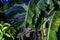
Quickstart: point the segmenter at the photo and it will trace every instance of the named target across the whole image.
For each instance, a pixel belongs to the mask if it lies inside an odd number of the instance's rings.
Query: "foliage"
[[[14,40],[14,36],[16,31],[15,30],[12,26],[11,28],[11,25],[9,23],[5,23],[1,22],[0,25],[0,40],[1,40],[5,39],[4,40],[6,39],[2,36],[6,35],[5,36],[13,38],[13,40]]]
[[[26,13],[26,14],[25,18],[21,20],[19,18],[19,22],[18,20],[17,23],[13,25],[13,23],[12,26],[15,26],[13,27],[10,27],[10,24],[6,23],[2,24],[0,24],[1,25],[0,34],[1,32],[0,36],[1,34],[0,38],[2,39],[4,35],[9,36],[7,37],[12,37],[13,39],[14,40],[14,35],[17,30],[18,31],[20,31],[18,33],[22,34],[20,35],[19,35],[21,40],[25,40],[23,39],[24,33],[24,28],[29,28],[30,32],[33,32],[34,30],[33,37],[34,35],[34,40],[39,40],[37,39],[42,40],[57,40],[57,36],[56,32],[58,32],[58,28],[60,27],[58,27],[60,24],[60,1],[58,0],[29,0],[27,1],[23,0],[25,1],[19,0],[21,1],[17,0],[19,1],[15,0],[13,0],[14,2],[9,3],[0,8],[0,12],[1,11],[3,12],[13,6],[17,6],[15,5],[20,6],[22,6],[25,10],[26,11],[20,10],[16,10],[5,16],[7,17],[9,22],[10,22],[11,17],[12,18],[18,13],[23,14],[21,13]],[[41,31],[40,35],[41,35],[39,39],[38,36],[38,31]],[[48,25],[45,24],[49,21]],[[4,26],[7,24],[8,26]],[[15,28],[16,28],[16,31],[15,32]],[[48,28],[45,27],[48,26]],[[22,15],[22,17],[23,17],[23,16]],[[25,20],[24,21],[24,19],[25,19]],[[14,23],[15,23],[15,22],[14,21]],[[17,26],[18,27],[16,27],[16,26]],[[14,31],[13,32],[13,30],[14,30]],[[7,32],[7,33],[6,34],[6,32]]]

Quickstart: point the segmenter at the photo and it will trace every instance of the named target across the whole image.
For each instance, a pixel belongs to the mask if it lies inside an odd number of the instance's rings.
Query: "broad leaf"
[[[56,33],[54,30],[50,30],[49,39],[50,40],[57,40]]]
[[[51,27],[52,30],[58,31],[58,27],[60,23],[60,11],[56,11],[56,12],[53,19]]]

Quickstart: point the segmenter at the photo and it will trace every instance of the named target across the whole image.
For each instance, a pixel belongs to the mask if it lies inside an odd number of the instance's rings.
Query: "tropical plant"
[[[60,11],[59,9],[60,9],[58,5],[59,5],[60,2],[58,1],[53,0],[55,1],[52,0],[38,0],[40,1],[36,3],[36,0],[30,0],[28,6],[27,7],[25,21],[25,25],[27,25],[27,27],[33,29],[33,27],[35,31],[35,35],[36,35],[34,40],[38,40],[38,35],[37,34],[39,33],[37,32],[42,30],[42,36],[40,37],[41,39],[39,40],[57,40],[56,33],[58,30],[58,26],[60,22],[60,19],[58,15],[60,14],[60,13],[56,13]],[[47,29],[45,25],[47,21],[49,21],[49,25]],[[58,7],[56,10],[57,5]],[[48,9],[47,10],[47,8],[48,8]],[[58,21],[57,22],[57,20],[58,20]],[[55,23],[54,24],[54,22],[55,22]],[[47,32],[47,30],[48,30],[48,31]],[[38,30],[38,29],[39,29],[39,30]]]
[[[25,11],[22,10],[17,10],[18,8],[14,11],[15,8],[13,8],[13,11],[11,13],[9,11],[11,11],[11,10],[8,11],[10,14],[6,15],[8,19],[8,21],[10,22],[10,20],[12,17],[13,21],[12,22],[16,24],[12,24],[12,26],[14,26],[14,29],[16,27],[16,30],[17,30],[18,34],[21,34],[19,35],[20,40],[24,40],[23,36],[24,37],[25,32],[24,32],[25,28],[29,28],[30,32],[33,32],[33,35],[32,38],[35,38],[30,40],[58,40],[59,39],[60,40],[60,38],[59,38],[60,36],[58,38],[56,32],[58,32],[58,28],[60,28],[58,27],[60,25],[60,1],[59,0],[29,0],[27,1],[27,0],[24,0],[22,1],[22,0],[19,0],[17,1],[17,0],[13,0],[11,3],[6,4],[3,7],[0,8],[1,9],[0,11],[4,12],[5,13],[4,11],[8,9],[11,7],[12,8],[12,6],[22,6],[24,8]],[[25,13],[26,14],[26,16],[24,15],[25,16],[24,19],[22,19],[22,21],[20,21],[20,19],[19,19],[20,17],[18,17],[19,20],[18,21],[14,20],[14,18],[13,17],[15,17],[16,14],[18,14],[18,13]],[[38,32],[40,32],[40,36],[38,35]],[[15,38],[12,36],[13,39]],[[2,9],[2,8],[4,8]],[[24,19],[26,19],[24,20]],[[23,16],[22,16],[23,17]],[[16,21],[16,22],[15,21]],[[11,29],[12,30],[12,29]],[[14,32],[14,31],[13,32]],[[39,36],[39,37],[38,36]]]
[[[12,26],[11,28],[11,25],[8,23],[6,23],[0,22],[0,40],[6,40],[4,36],[10,37],[14,40],[14,36],[16,31],[15,30]]]

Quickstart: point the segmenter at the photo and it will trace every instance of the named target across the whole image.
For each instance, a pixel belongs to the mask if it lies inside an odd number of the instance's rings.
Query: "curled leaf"
[[[9,27],[5,27],[1,30],[4,31]]]

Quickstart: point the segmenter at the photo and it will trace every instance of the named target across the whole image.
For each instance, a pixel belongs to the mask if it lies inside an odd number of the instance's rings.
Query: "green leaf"
[[[2,40],[3,36],[3,34],[1,30],[0,32],[0,40]]]
[[[4,25],[0,24],[0,30],[4,27],[2,26]]]
[[[4,26],[10,27],[10,24],[8,23],[4,23],[3,27]]]
[[[29,2],[27,10],[26,15],[25,21],[28,23],[30,28],[34,27],[32,25],[32,19],[34,15],[35,3],[36,5],[35,0],[30,0],[30,2]],[[32,6],[32,7],[31,8],[31,6]]]
[[[40,19],[39,15],[41,14],[41,10],[44,11],[45,11],[48,3],[46,2],[49,0],[39,0],[39,1],[36,6],[35,8],[35,12],[36,16],[33,18],[35,18],[34,21],[36,23],[38,19],[39,17]],[[42,17],[39,22],[40,22],[39,25],[36,26],[39,28],[43,25],[44,22],[43,17]],[[50,3],[50,2],[49,1],[49,3]]]
[[[50,34],[52,22],[54,15],[51,17],[50,16],[50,21],[48,30],[47,35],[47,40],[49,40],[50,36]]]
[[[5,27],[1,30],[4,31],[9,27]]]
[[[51,1],[53,0],[50,0],[50,4],[49,8],[52,9],[54,6],[53,2]]]
[[[8,37],[12,37],[7,33],[4,34]]]
[[[50,30],[49,39],[50,40],[57,40],[56,33],[54,30]]]
[[[51,27],[52,30],[58,31],[58,27],[60,23],[60,11],[57,11],[54,16]]]
[[[46,1],[48,0],[41,0],[38,2],[36,7],[39,8],[39,9],[44,11],[45,9],[46,11],[47,2]]]
[[[30,25],[32,22],[32,18],[34,15],[34,14],[30,9],[29,12],[27,16],[27,21]]]

